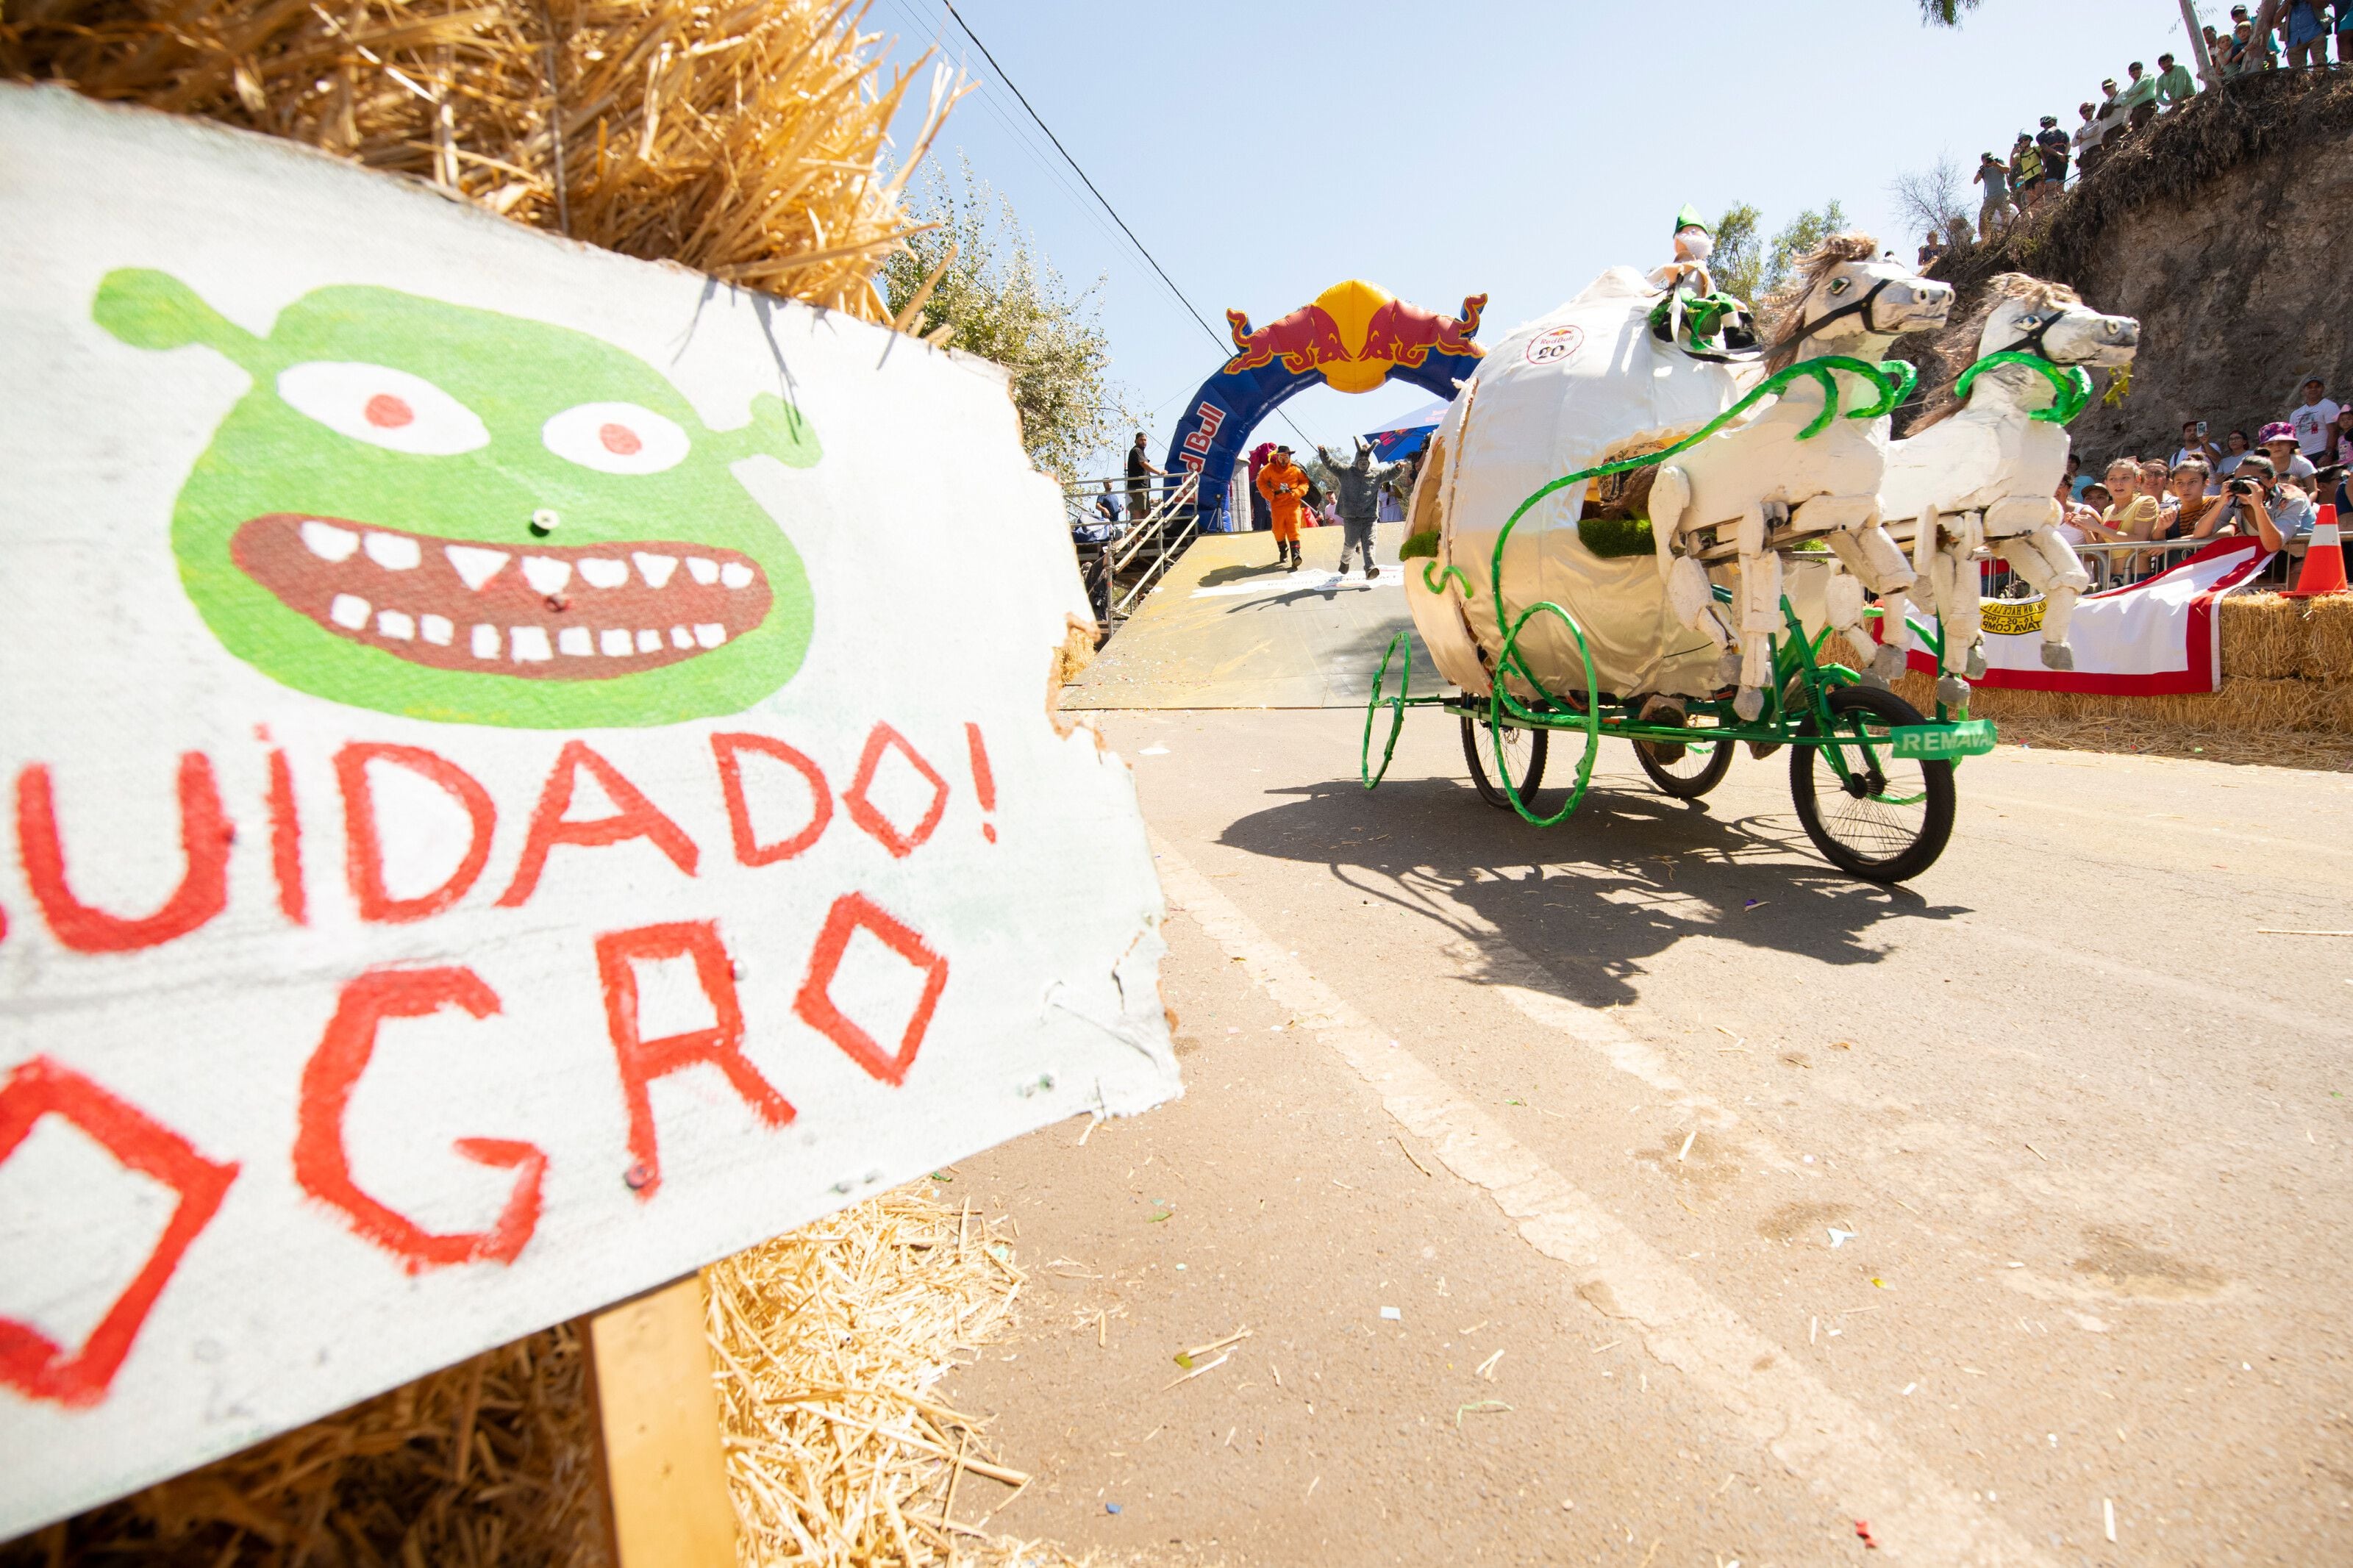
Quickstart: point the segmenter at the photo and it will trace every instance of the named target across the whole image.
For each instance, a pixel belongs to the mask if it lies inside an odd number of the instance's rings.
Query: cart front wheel
[[[1543,730],[1507,725],[1503,729],[1503,753],[1512,784],[1523,800],[1530,799],[1541,784],[1546,760],[1548,733]],[[1509,794],[1491,773],[1493,752],[1485,721],[1467,713],[1461,719],[1462,745],[1472,782],[1482,799],[1498,810],[1514,810]]]
[[[1916,710],[1887,689],[1849,685],[1826,694],[1833,731],[1828,742],[1793,746],[1790,759],[1792,796],[1799,816],[1812,842],[1833,865],[1856,877],[1885,884],[1907,880],[1933,866],[1948,841],[1955,816],[1955,793],[1950,762],[1895,758],[1890,730],[1926,721]],[[1815,733],[1810,722],[1800,732]]]
[[[1729,741],[1695,740],[1679,744],[1641,740],[1632,742],[1638,763],[1648,776],[1664,794],[1679,799],[1695,800],[1710,793],[1725,777],[1734,757],[1735,743]]]

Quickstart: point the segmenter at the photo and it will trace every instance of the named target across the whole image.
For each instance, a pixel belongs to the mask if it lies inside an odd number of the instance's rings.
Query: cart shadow
[[[1466,907],[1504,940],[1542,963],[1566,997],[1597,1007],[1639,1000],[1634,985],[1651,960],[1686,937],[1704,935],[1840,965],[1875,963],[1883,954],[1888,921],[1945,920],[1971,912],[1968,906],[1934,903],[1910,889],[1862,883],[1822,862],[1791,810],[1730,816],[1728,807],[1674,801],[1633,780],[1598,775],[1577,813],[1545,829],[1485,805],[1469,784],[1442,779],[1396,780],[1369,794],[1353,780],[1275,792],[1294,797],[1229,825],[1219,842],[1260,856],[1320,865],[1361,893],[1453,925],[1445,902]],[[1563,794],[1547,788],[1531,804],[1540,816],[1558,809]],[[1472,948],[1490,939],[1486,930],[1459,931]]]

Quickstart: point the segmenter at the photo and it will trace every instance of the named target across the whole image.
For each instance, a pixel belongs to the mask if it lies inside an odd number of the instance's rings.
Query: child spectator
[[[2235,23],[2232,36],[2225,47],[2224,62],[2221,68],[2225,78],[2240,77],[2258,68],[2262,55],[2256,45],[2252,23],[2242,18]]]
[[[2055,492],[2062,514],[2056,531],[2071,545],[2083,545],[2093,536],[2093,531],[2099,528],[2099,514],[2094,509],[2073,497],[2070,481],[2063,478]]]
[[[2168,486],[2168,498],[2161,518],[2161,537],[2170,539],[2197,536],[2197,526],[2206,512],[2217,503],[2206,490],[2211,469],[2203,459],[2194,457],[2174,467]]]
[[[2333,460],[2327,455],[2334,443],[2332,432],[2340,411],[2339,404],[2327,396],[2322,378],[2314,375],[2302,382],[2302,404],[2294,409],[2289,416],[2301,454],[2317,463]]]
[[[2158,501],[2140,489],[2141,467],[2136,458],[2115,458],[2108,466],[2105,477],[2106,487],[2116,500],[2102,514],[2102,523],[2121,537],[2136,540],[2149,539],[2159,512]]]

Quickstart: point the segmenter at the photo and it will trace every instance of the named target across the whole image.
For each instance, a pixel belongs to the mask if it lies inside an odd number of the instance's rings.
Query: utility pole
[[[2210,88],[2219,85],[2219,79],[2205,45],[2203,30],[2193,0],[2179,0],[2179,5],[2191,52],[2201,80]]]

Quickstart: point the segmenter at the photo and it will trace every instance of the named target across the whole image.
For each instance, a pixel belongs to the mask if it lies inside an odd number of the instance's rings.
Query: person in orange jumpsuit
[[[1298,534],[1309,484],[1306,473],[1293,461],[1291,447],[1278,445],[1272,458],[1261,468],[1256,482],[1260,492],[1269,502],[1278,550],[1277,565],[1297,569],[1303,563]]]

